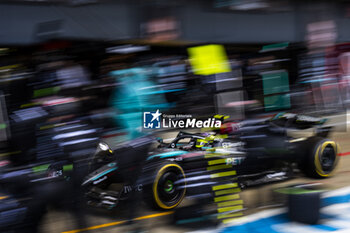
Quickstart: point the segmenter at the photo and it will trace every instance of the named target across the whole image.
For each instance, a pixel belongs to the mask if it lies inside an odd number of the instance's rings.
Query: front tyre
[[[338,154],[339,152],[339,147],[336,142],[332,140],[315,137],[310,142],[310,148],[306,156],[306,165],[304,170],[307,175],[314,178],[325,178],[329,177],[333,174],[338,162],[339,158]]]
[[[185,175],[183,169],[176,163],[167,162],[160,165],[156,170],[152,186],[152,192],[151,202],[152,206],[159,209],[168,210],[172,209],[178,206],[182,201],[185,195],[186,190],[185,183]]]

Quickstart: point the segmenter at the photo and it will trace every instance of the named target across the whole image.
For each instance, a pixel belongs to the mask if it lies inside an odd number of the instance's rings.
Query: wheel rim
[[[336,158],[336,153],[333,147],[334,146],[329,145],[325,147],[320,157],[320,163],[323,171],[327,173],[331,172],[333,169]]]

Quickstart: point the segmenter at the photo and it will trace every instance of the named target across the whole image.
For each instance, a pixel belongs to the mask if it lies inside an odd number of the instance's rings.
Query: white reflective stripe
[[[335,190],[327,192],[322,195],[322,198],[324,198],[336,196],[340,196],[349,195],[350,193],[350,186],[349,186]]]
[[[117,198],[110,196],[105,196],[102,198],[108,200],[112,201],[116,201],[117,199]]]
[[[65,133],[63,134],[59,134],[53,137],[52,139],[54,140],[66,138],[78,136],[92,133],[96,132],[96,129],[92,129],[88,130],[82,130],[74,132]]]
[[[203,179],[207,179],[211,177],[210,175],[200,175],[202,176],[197,176],[184,179],[181,179],[182,182],[185,181],[187,182],[200,180]],[[176,183],[180,183],[180,180],[176,182]]]
[[[342,230],[333,231],[332,233],[349,233],[349,229],[340,229]]]
[[[62,147],[64,146],[76,144],[90,141],[98,140],[97,136],[96,138],[90,138],[75,140],[62,143],[61,143],[58,145]]]
[[[330,226],[331,227],[338,228],[342,229],[347,228],[350,233],[350,221],[346,220],[340,220],[336,219],[338,220],[331,220],[321,221],[322,225]]]
[[[58,132],[61,131],[72,129],[80,127],[88,126],[85,124],[78,124],[76,125],[72,125],[64,126],[56,128],[54,128],[54,131]]]
[[[278,232],[289,233],[323,233],[327,232],[329,233],[331,231],[328,231],[313,227],[309,225],[293,222],[289,222],[287,223],[279,224],[275,224],[271,226],[272,229]]]
[[[350,215],[350,203],[341,203],[339,204],[335,204],[328,206],[322,208],[321,212],[325,214],[343,215],[344,214],[349,213]]]
[[[324,215],[329,215],[339,220],[350,220],[350,203],[343,203],[341,204],[336,204],[325,207],[321,209],[321,213],[326,214]]]
[[[106,200],[102,201],[103,204],[107,204],[110,205],[117,204],[115,202],[107,201]]]

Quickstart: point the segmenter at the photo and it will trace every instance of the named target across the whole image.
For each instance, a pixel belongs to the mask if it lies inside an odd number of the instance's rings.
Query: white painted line
[[[349,195],[350,193],[350,186],[346,186],[348,187],[344,187],[336,190],[326,192],[322,194],[322,198],[326,198],[330,197],[339,196]]]
[[[344,229],[345,228],[349,229],[348,231],[350,232],[350,222],[345,220],[332,220],[328,221],[322,221],[321,224],[324,225],[336,228]]]
[[[286,233],[327,233],[325,232],[329,233],[329,231],[324,230],[313,227],[311,226],[313,225],[308,225],[300,223],[292,222],[287,222],[289,223],[275,224],[270,227],[276,231]]]

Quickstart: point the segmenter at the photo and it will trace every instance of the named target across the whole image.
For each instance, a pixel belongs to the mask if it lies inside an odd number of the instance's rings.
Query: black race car
[[[160,139],[158,148],[148,154],[143,167],[143,179],[138,187],[131,187],[125,186],[118,192],[111,193],[106,191],[111,183],[118,182],[123,183],[123,178],[119,176],[118,161],[124,156],[136,156],[132,154],[118,153],[119,148],[101,142],[91,164],[98,164],[100,168],[91,173],[84,182],[83,186],[90,186],[93,191],[91,198],[98,205],[112,208],[121,200],[127,198],[129,192],[136,188],[142,188],[147,201],[154,206],[163,209],[171,209],[180,204],[186,192],[190,195],[199,195],[206,183],[212,187],[223,182],[227,184],[234,183],[242,187],[257,185],[269,182],[287,179],[297,170],[301,170],[308,176],[316,178],[325,178],[332,175],[337,164],[339,148],[336,142],[326,138],[332,128],[323,126],[325,120],[316,118],[292,114],[278,114],[274,117],[269,119],[245,121],[237,123],[225,124],[223,128],[226,134],[216,132],[210,133],[190,133],[180,132],[174,140],[169,143],[165,143]]]

